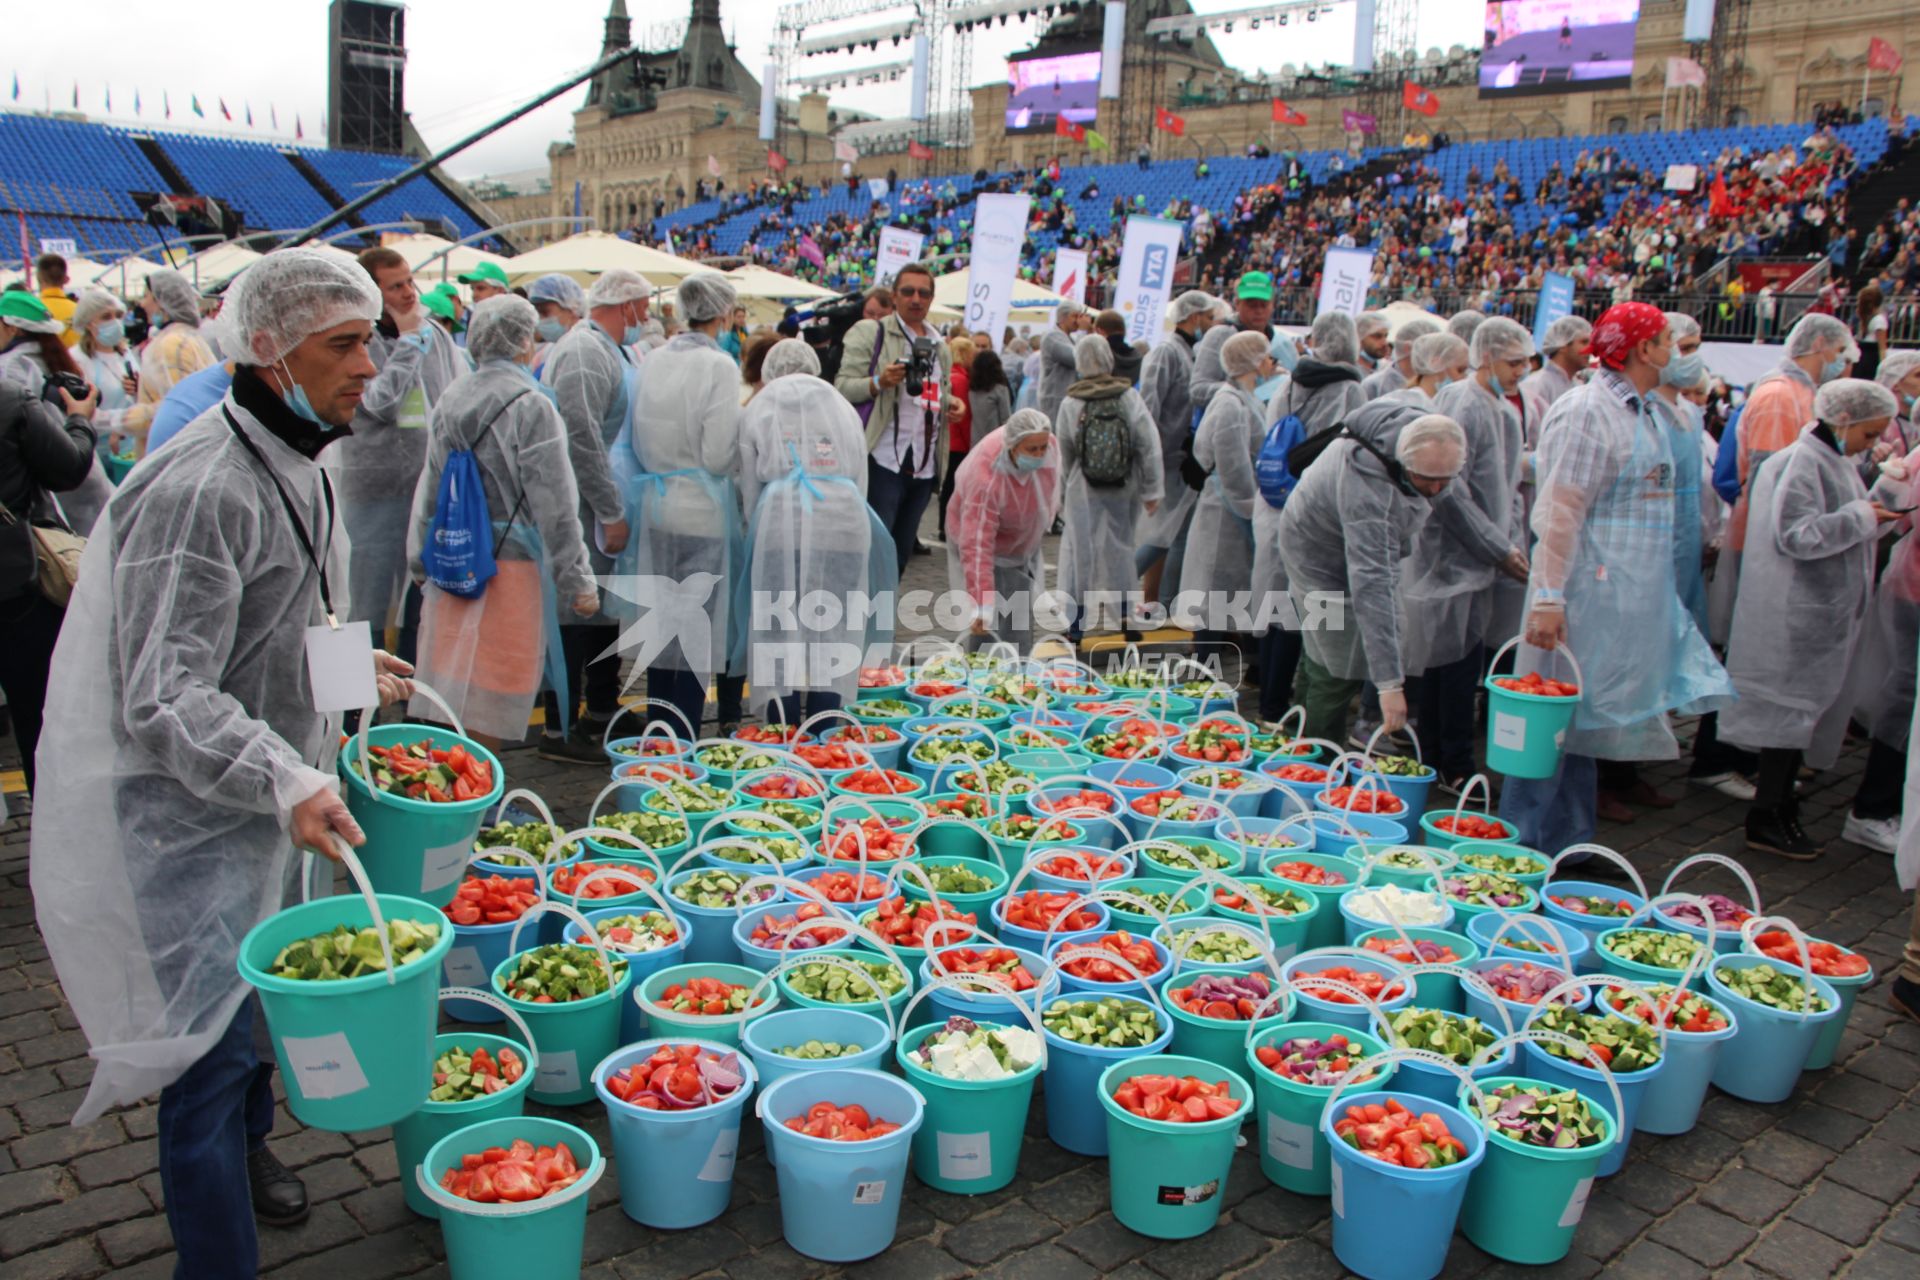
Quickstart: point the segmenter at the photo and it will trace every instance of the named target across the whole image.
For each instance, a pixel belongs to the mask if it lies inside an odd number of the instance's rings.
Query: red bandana
[[[1592,352],[1604,366],[1617,370],[1623,367],[1629,354],[1639,343],[1655,337],[1668,323],[1665,315],[1659,308],[1643,302],[1627,302],[1612,306],[1595,322],[1591,342]]]

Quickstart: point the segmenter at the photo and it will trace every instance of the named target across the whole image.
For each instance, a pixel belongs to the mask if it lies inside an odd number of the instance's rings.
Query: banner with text
[[[1533,334],[1535,345],[1543,350],[1548,327],[1561,318],[1573,313],[1575,293],[1575,280],[1570,276],[1558,273],[1548,273],[1543,277],[1538,296]]]
[[[1364,311],[1374,255],[1372,249],[1334,248],[1326,252],[1316,315],[1332,311],[1342,312],[1357,317]]]
[[[1062,248],[1057,251],[1052,280],[1052,288],[1055,293],[1084,305],[1085,301],[1089,255],[1086,250]]]
[[[889,284],[902,266],[918,260],[926,237],[923,233],[891,226],[881,229],[876,258],[876,284]]]
[[[759,140],[771,143],[776,139],[778,123],[777,92],[779,81],[779,66],[773,62],[767,62],[763,66],[758,134]]]
[[[1180,255],[1184,223],[1149,217],[1127,218],[1116,288],[1116,307],[1126,320],[1126,340],[1131,343],[1143,339],[1155,347],[1166,337],[1165,317]]]
[[[997,342],[1004,331],[1012,305],[1013,288],[1025,240],[1025,233],[1031,202],[1028,195],[986,194],[977,198],[965,317],[968,332],[987,332]]]

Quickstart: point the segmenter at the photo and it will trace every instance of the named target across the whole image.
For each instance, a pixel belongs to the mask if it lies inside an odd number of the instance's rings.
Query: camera
[[[91,389],[85,379],[77,375],[57,370],[47,375],[43,391],[43,400],[64,411],[64,404],[59,395],[59,390],[64,390],[75,400],[85,399]]]
[[[911,341],[905,377],[905,387],[909,397],[918,398],[922,395],[925,382],[931,377],[937,377],[937,362],[934,355],[935,345],[933,339],[925,337],[914,337]]]

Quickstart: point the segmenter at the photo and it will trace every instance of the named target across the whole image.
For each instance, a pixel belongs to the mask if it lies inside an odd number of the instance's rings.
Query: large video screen
[[[1090,126],[1096,122],[1102,58],[1099,50],[1070,54],[1009,60],[1009,94],[1006,111],[1006,130],[1011,133],[1055,131],[1057,117],[1063,115],[1072,123]]]
[[[1639,0],[1487,0],[1479,89],[1482,97],[1555,94],[1629,86],[1632,77]]]

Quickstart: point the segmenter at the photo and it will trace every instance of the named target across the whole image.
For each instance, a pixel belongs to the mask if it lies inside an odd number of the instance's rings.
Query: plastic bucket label
[[[1266,1139],[1268,1155],[1285,1166],[1301,1169],[1311,1169],[1313,1165],[1313,1146],[1314,1126],[1289,1119],[1276,1112],[1268,1112]]]
[[[537,1066],[535,1087],[540,1093],[562,1093],[575,1091],[580,1088],[577,1051],[570,1050],[542,1052]]]
[[[470,839],[427,849],[423,853],[420,892],[423,896],[437,892],[460,878],[472,853],[473,840]],[[472,985],[484,988],[486,984],[482,981],[465,985]]]
[[[941,1176],[959,1181],[981,1179],[991,1176],[991,1136],[990,1132],[964,1133],[943,1132],[936,1133],[937,1155]]]
[[[1204,1203],[1218,1194],[1220,1185],[1217,1179],[1195,1186],[1162,1185],[1157,1188],[1157,1203],[1170,1206],[1180,1206]]]
[[[718,1134],[705,1162],[695,1178],[700,1181],[720,1183],[730,1182],[733,1176],[738,1147],[739,1125],[726,1127]]]
[[[1519,752],[1526,750],[1527,722],[1523,717],[1504,712],[1495,711],[1492,731],[1494,744],[1503,749]]]
[[[1573,1228],[1578,1226],[1581,1220],[1596,1178],[1588,1175],[1577,1183],[1557,1223],[1560,1228]]]
[[[369,1082],[344,1032],[336,1032],[314,1037],[282,1037],[281,1043],[288,1065],[293,1068],[301,1096],[317,1100],[328,1100],[352,1095],[368,1088]]]
[[[477,948],[457,946],[450,949],[443,963],[444,986],[486,989],[489,972]]]
[[[887,1180],[882,1179],[856,1183],[852,1202],[856,1205],[873,1205],[882,1203],[886,1196]]]

